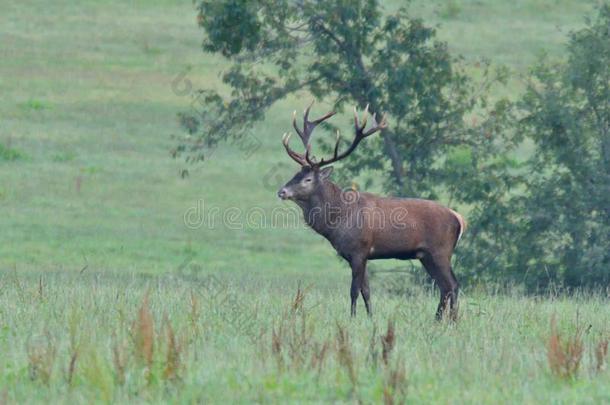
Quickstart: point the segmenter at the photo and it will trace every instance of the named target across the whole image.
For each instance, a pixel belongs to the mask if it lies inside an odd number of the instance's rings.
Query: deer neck
[[[337,219],[342,215],[343,202],[341,198],[341,188],[330,181],[326,181],[308,199],[298,202],[303,211],[305,222],[318,233],[327,237],[330,235],[333,228],[332,224],[338,223]]]

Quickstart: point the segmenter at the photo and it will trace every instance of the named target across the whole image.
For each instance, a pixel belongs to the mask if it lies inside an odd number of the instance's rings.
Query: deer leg
[[[352,280],[350,292],[351,298],[351,316],[355,318],[356,312],[356,308],[357,300],[359,293],[359,287],[358,276],[353,274],[352,275]]]
[[[444,313],[447,308],[450,308],[450,315],[452,320],[457,320],[457,306],[458,284],[456,279],[452,271],[449,260],[440,258],[436,258],[432,256],[426,256],[420,260],[427,271],[435,281],[439,288],[440,292],[440,301],[436,313],[436,320],[442,320]]]
[[[457,321],[458,313],[458,307],[459,309],[458,303],[459,285],[451,266],[450,268],[450,274],[453,281],[453,286],[450,307],[450,316],[453,321]]]
[[[368,316],[372,316],[372,305],[370,301],[370,294],[369,281],[368,272],[366,268],[366,262],[365,264],[365,268],[363,272],[363,279],[361,289],[361,293],[364,301]]]
[[[366,266],[366,261],[362,260],[351,260],[350,264],[352,271],[352,280],[350,292],[351,300],[351,315],[352,317],[356,315],[356,309],[357,299],[361,291],[364,279],[365,272]]]

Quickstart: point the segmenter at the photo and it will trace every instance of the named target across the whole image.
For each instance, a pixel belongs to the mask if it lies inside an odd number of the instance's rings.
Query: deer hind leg
[[[450,320],[457,320],[458,304],[458,295],[459,285],[452,270],[449,259],[441,258],[430,255],[426,255],[421,261],[426,270],[435,281],[439,288],[440,292],[440,301],[437,308],[436,317],[437,321],[442,319],[447,309],[449,309]]]
[[[456,277],[450,265],[450,274],[453,281],[452,282],[453,287],[452,292],[450,310],[450,316],[453,321],[457,321],[458,317],[459,304],[458,302],[459,288],[459,284]]]

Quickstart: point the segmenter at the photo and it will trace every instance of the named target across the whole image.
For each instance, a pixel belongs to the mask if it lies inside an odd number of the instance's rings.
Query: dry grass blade
[[[554,317],[551,321],[551,332],[547,344],[547,359],[552,373],[561,378],[566,379],[576,379],[582,359],[584,350],[580,329],[578,330],[564,342],[557,330],[556,321]]]
[[[382,347],[382,359],[384,364],[387,365],[389,361],[390,356],[395,344],[395,328],[394,321],[390,319],[388,323],[386,334],[381,337]]]
[[[48,385],[51,379],[56,356],[57,350],[50,336],[47,333],[45,344],[28,345],[28,355],[29,375],[31,380],[40,380],[46,385]]]
[[[39,277],[38,290],[38,297],[40,301],[43,301],[45,297],[44,296],[44,285],[42,276]]]
[[[66,380],[69,387],[70,386],[72,385],[73,379],[75,373],[76,367],[76,363],[79,355],[79,351],[74,351],[71,356],[68,368],[67,376]]]
[[[133,326],[134,346],[136,357],[139,361],[145,364],[150,371],[153,362],[154,348],[154,320],[150,309],[148,291],[145,295]]]
[[[356,373],[353,355],[351,349],[349,339],[349,335],[348,331],[344,327],[339,324],[337,324],[336,344],[338,360],[341,366],[344,367],[348,374],[350,381],[355,388],[357,382]]]
[[[606,365],[606,359],[608,352],[608,348],[609,340],[606,338],[598,342],[595,348],[596,371],[599,373],[605,369]]]
[[[324,363],[328,350],[330,346],[329,341],[324,341],[322,344],[316,343],[313,348],[311,362],[310,361],[311,368],[316,370],[319,377],[322,370],[322,367]]]
[[[181,353],[182,347],[178,342],[171,324],[166,315],[165,320],[166,326],[167,348],[166,359],[164,371],[164,378],[170,381],[174,381],[179,379],[181,367]]]
[[[378,365],[378,360],[379,356],[377,348],[377,325],[374,325],[371,337],[369,341],[368,358],[367,358],[371,365],[373,369],[376,369]]]
[[[200,316],[200,308],[198,299],[191,289],[190,296],[190,312],[189,316],[191,324],[192,329],[196,337],[199,336],[199,330],[198,323]]]
[[[69,320],[69,325],[68,329],[69,333],[69,344],[70,362],[69,360],[67,371],[65,371],[65,378],[68,386],[71,386],[73,381],[76,370],[77,361],[80,356],[81,346],[79,337],[80,323],[81,318],[77,312],[73,311],[70,315]]]
[[[295,296],[278,321],[272,326],[270,347],[272,356],[276,363],[279,371],[291,370],[299,372],[305,369],[310,369],[320,373],[331,344],[328,340],[318,340],[315,336],[315,323],[311,321],[309,314],[304,308],[305,293],[307,289],[303,290],[299,285]]]
[[[276,360],[278,369],[282,370],[284,364],[282,350],[283,346],[282,341],[283,343],[283,326],[281,323],[277,329],[273,325],[272,331],[271,350],[272,354]]]
[[[125,345],[119,343],[115,333],[114,335],[114,342],[112,350],[114,371],[115,371],[115,380],[118,385],[124,385],[125,379],[127,360]]]
[[[383,396],[384,404],[388,405],[401,404],[406,402],[407,380],[405,367],[403,361],[399,359],[396,363],[394,367],[388,369],[385,379],[383,391]]]
[[[291,305],[291,309],[293,313],[295,313],[303,310],[304,308],[303,307],[305,299],[305,295],[310,288],[310,286],[305,288],[306,289],[301,289],[301,284],[299,283],[297,287],[297,291]]]

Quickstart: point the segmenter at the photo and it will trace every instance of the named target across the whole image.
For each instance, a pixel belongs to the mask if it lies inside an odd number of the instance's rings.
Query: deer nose
[[[280,199],[284,199],[288,198],[289,194],[286,188],[281,188],[278,192],[277,194]]]

